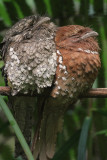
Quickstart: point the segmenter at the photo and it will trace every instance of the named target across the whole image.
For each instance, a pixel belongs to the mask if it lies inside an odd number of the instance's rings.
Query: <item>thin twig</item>
[[[96,88],[94,89],[90,89],[90,91],[86,94],[82,96],[79,97],[82,98],[107,98],[107,88]],[[5,85],[5,87],[1,86],[0,89],[0,95],[4,95],[7,96],[11,95],[11,88],[10,87],[6,87]],[[28,96],[28,93],[27,95],[23,94],[18,94],[18,96],[23,96],[21,95],[25,96]],[[37,96],[35,95],[37,94],[33,95],[31,96]]]
[[[83,98],[107,98],[107,88],[96,88],[94,89],[90,89],[90,91],[85,95],[80,97]]]
[[[0,95],[5,95],[6,96],[11,95],[11,89],[12,88],[8,87],[4,86],[6,87],[0,86]]]

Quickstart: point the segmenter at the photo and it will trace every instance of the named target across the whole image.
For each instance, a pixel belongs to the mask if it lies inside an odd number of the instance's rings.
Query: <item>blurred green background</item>
[[[98,77],[93,86],[93,87],[106,88],[107,84],[107,0],[0,0],[0,41],[1,41],[7,29],[10,27],[20,19],[33,14],[37,14],[50,16],[55,23],[59,26],[70,24],[77,24],[91,27],[93,29],[99,33],[98,39],[101,50],[100,54],[102,65],[102,67],[99,73]],[[107,103],[107,99],[96,98],[98,99],[86,99],[82,100],[76,104],[74,110],[69,110],[65,115],[64,129],[62,133],[58,135],[57,148],[57,152],[53,160],[60,160],[58,159],[65,160],[107,160]],[[1,111],[0,114],[0,155],[2,155],[3,160],[12,160],[10,149],[5,145],[4,141],[8,142],[7,141],[11,135],[9,129],[9,124],[5,121],[5,117]],[[4,81],[2,77],[0,71],[0,86],[4,86]],[[0,67],[4,64],[0,61]]]

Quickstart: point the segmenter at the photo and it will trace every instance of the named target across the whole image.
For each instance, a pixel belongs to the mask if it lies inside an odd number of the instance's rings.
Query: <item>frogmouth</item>
[[[51,22],[49,17],[44,17],[32,15],[21,20],[11,27],[7,32],[1,44],[2,57],[5,63],[4,70],[4,74],[6,75],[8,83],[12,90],[10,100],[11,101],[16,119],[21,127],[24,135],[29,144],[31,140],[31,132],[30,130],[33,124],[31,123],[32,119],[33,111],[32,107],[36,105],[35,97],[23,96],[25,97],[18,97],[17,95],[18,93],[27,94],[31,95],[36,93],[37,95],[38,119],[38,123],[35,131],[34,146],[31,148],[34,154],[34,158],[40,160],[49,160],[54,156],[57,133],[62,130],[63,118],[64,114],[68,107],[78,100],[79,96],[87,92],[91,88],[94,81],[95,80],[101,65],[99,55],[99,47],[96,38],[98,35],[98,33],[89,28],[78,25],[70,25],[61,27],[57,27],[53,22]]]

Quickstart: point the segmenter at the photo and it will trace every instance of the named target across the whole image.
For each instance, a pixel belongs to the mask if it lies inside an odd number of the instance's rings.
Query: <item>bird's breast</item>
[[[98,73],[98,71],[101,65],[98,51],[99,49],[98,45],[95,39],[91,37],[86,40],[87,41],[82,41],[75,43],[71,41],[67,44],[66,41],[68,39],[65,32],[65,37],[64,36],[64,31],[63,33],[63,37],[64,37],[59,43],[58,37],[59,37],[60,30],[59,30],[56,35],[56,39],[57,59],[57,67],[55,77],[54,87],[51,95],[54,97],[58,97],[63,96],[73,98],[73,99],[78,97],[78,96],[86,91],[91,88],[94,81]],[[68,44],[68,48],[67,46]]]

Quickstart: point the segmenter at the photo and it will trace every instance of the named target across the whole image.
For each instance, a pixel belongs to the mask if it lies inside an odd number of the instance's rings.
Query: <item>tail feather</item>
[[[59,128],[59,123],[62,127],[62,120],[61,122],[62,117],[59,117],[60,115],[59,116],[57,112],[57,114],[53,113],[51,113],[48,118],[47,120],[46,135],[46,153],[49,158],[52,158],[54,156],[55,150],[56,141],[57,137],[57,133],[58,133],[60,129]]]
[[[33,120],[34,107],[36,104],[36,98],[34,97],[27,97],[23,96],[25,97],[19,96],[21,97],[15,96],[13,97],[9,97],[9,107],[10,107],[17,122],[27,142],[30,147],[31,141],[32,130]],[[17,138],[15,140],[15,153],[17,158],[20,154],[25,160],[26,158],[24,152]]]
[[[54,104],[54,99],[51,99],[51,98],[47,100],[46,101],[44,104],[43,114],[39,131],[39,135],[36,142],[35,147],[34,154],[35,160],[48,160],[53,158],[55,151],[55,147],[56,143],[57,133],[61,131],[62,129],[63,121],[63,117],[65,110],[65,106],[59,106],[58,103],[55,103]],[[56,99],[55,101],[56,102]]]

